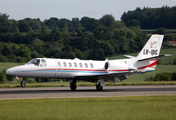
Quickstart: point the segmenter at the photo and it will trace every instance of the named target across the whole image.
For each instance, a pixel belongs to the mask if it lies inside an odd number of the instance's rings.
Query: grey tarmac
[[[95,86],[78,86],[76,91],[71,91],[69,87],[53,87],[33,88],[1,88],[0,91],[0,99],[27,99],[46,98],[71,98],[90,97],[111,97],[130,96],[149,96],[168,95],[176,95],[176,85],[160,85],[156,86],[152,85],[153,86],[105,86],[102,91],[97,91]]]

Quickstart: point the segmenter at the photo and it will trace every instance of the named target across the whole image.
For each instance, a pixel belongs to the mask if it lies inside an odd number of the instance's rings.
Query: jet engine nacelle
[[[128,71],[129,69],[129,65],[124,61],[116,62],[118,61],[109,61],[105,62],[104,68],[106,69],[104,70],[111,71],[111,70],[114,71],[112,70],[117,71],[115,70],[122,71]]]

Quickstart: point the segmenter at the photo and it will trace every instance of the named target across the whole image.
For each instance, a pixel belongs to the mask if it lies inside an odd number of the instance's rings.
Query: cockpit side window
[[[45,60],[43,59],[41,59],[41,62],[42,66],[47,66],[47,64]]]
[[[40,62],[40,59],[35,59],[31,60],[28,64],[33,64],[37,66],[39,66]]]

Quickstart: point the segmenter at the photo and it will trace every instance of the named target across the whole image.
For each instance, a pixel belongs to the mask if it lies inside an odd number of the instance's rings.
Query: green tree
[[[23,20],[26,21],[32,29],[33,30],[41,30],[41,26],[40,21],[39,19],[35,19],[27,18]]]
[[[100,21],[99,19],[101,25],[104,26],[109,27],[114,20],[115,22],[115,17],[114,19],[113,15],[109,14],[104,15],[101,19],[100,17]]]
[[[174,65],[176,65],[176,59],[174,59],[173,64]]]
[[[43,41],[39,39],[35,39],[34,41],[33,39],[32,45],[37,52],[41,54],[44,52],[45,52],[45,47],[44,49],[45,43],[44,41],[43,43]],[[32,55],[34,56],[38,56],[38,54],[36,53],[34,54]]]
[[[17,55],[22,57],[26,57],[26,58],[30,59],[31,54],[31,50],[27,47],[25,46],[21,46],[21,48],[20,46],[16,52]]]
[[[94,19],[95,18],[83,17],[80,22],[82,26],[83,28],[84,26],[85,31],[92,31],[99,27],[101,27],[101,26],[98,20]]]
[[[125,22],[119,21],[112,21],[111,25],[109,27],[110,30],[122,29],[126,27],[127,26],[123,23]]]
[[[171,74],[169,73],[163,72],[165,73],[160,73],[156,74],[156,76],[152,79],[155,81],[170,81],[171,79]]]
[[[12,55],[13,54],[13,50],[12,50],[11,46],[10,46],[7,44],[6,43],[3,47],[2,51],[2,55],[5,56]]]
[[[134,19],[127,21],[127,26],[130,27],[139,26],[140,24],[140,22],[138,20]]]
[[[14,33],[19,33],[19,29],[16,25],[13,30]]]
[[[6,81],[6,77],[5,70],[4,70],[0,72],[0,83],[4,83]]]
[[[5,33],[10,32],[10,31],[12,28],[12,23],[8,20],[9,16],[10,15],[0,13],[0,31],[1,33]]]
[[[52,30],[57,26],[56,22],[59,20],[56,18],[52,18],[54,17],[50,18],[49,20],[44,20],[44,24],[51,30]]]
[[[74,49],[74,52],[77,58],[82,59],[83,59],[83,55],[81,51],[78,49]]]
[[[82,27],[80,23],[79,18],[72,18],[72,24],[74,29],[82,29]]]
[[[30,32],[32,30],[28,23],[20,22],[19,23],[18,27],[21,33],[22,32]]]
[[[162,27],[160,27],[159,29],[158,27],[157,33],[160,34],[165,34],[166,33],[166,29]]]
[[[51,42],[52,41],[57,41],[61,39],[62,38],[62,34],[59,30],[58,27],[55,27],[52,31],[49,38]]]
[[[176,72],[173,72],[172,75],[172,80],[176,80]]]

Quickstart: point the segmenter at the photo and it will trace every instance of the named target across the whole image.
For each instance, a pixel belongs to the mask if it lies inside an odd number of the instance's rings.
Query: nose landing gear
[[[22,86],[20,87],[25,87],[26,85],[26,83],[25,79],[27,78],[23,78],[23,79],[20,85]]]
[[[26,83],[24,79],[21,83],[21,87],[25,87],[26,85]]]

